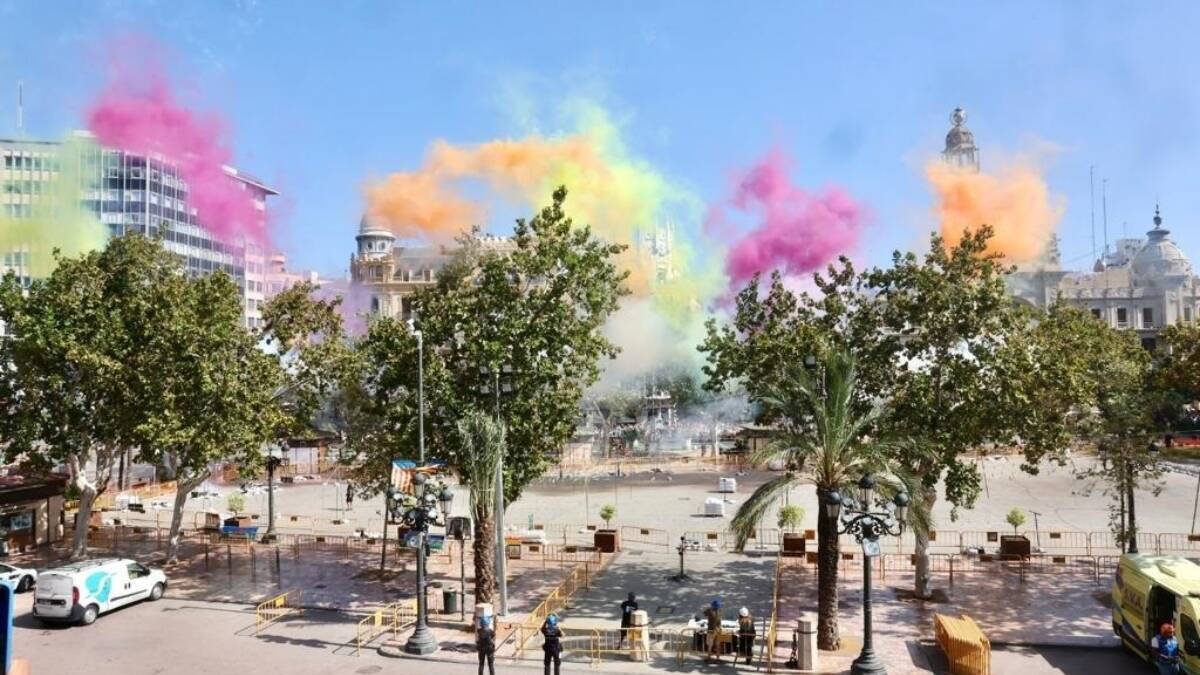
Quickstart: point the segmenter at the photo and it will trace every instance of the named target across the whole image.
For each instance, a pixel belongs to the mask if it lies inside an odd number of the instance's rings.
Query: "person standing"
[[[346,492],[346,508],[349,509],[352,507],[354,495],[353,489],[352,485],[348,484]]]
[[[476,630],[476,644],[479,664],[478,675],[483,675],[485,660],[489,675],[495,675],[494,665],[495,643],[496,635],[491,616],[482,616],[479,621]]]
[[[755,627],[753,618],[746,607],[742,607],[739,611],[738,626],[738,631],[739,655],[745,658],[746,665],[752,662],[754,643],[756,635]]]
[[[629,629],[632,624],[633,613],[639,609],[635,594],[631,592],[626,600],[621,603],[620,608],[621,612],[619,637],[616,649],[620,649],[629,632]]]
[[[707,648],[706,661],[711,661],[714,655],[719,659],[720,655],[720,642],[722,618],[721,613],[721,602],[719,598],[715,598],[711,602],[709,607],[705,612],[707,639]]]
[[[562,639],[563,633],[558,624],[558,618],[556,614],[550,614],[541,629],[544,639],[543,649],[544,653],[544,675],[551,675],[550,665],[553,660],[554,666],[554,675],[560,675],[561,669]]]
[[[1161,625],[1160,634],[1151,639],[1150,645],[1152,657],[1160,675],[1178,675],[1182,672],[1180,667],[1179,646],[1174,634],[1174,625],[1168,622]]]

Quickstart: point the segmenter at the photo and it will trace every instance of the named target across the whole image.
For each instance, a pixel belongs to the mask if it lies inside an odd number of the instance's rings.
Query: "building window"
[[[1093,317],[1098,320],[1102,318],[1102,313],[1100,308],[1092,308],[1091,313]]]
[[[1150,328],[1154,327],[1153,308],[1143,308],[1142,313],[1142,320],[1143,328]]]
[[[1192,322],[1192,307],[1186,305],[1183,309],[1184,321],[1188,323]]]
[[[1122,307],[1117,309],[1117,323],[1118,327],[1127,327],[1128,321],[1127,309]]]

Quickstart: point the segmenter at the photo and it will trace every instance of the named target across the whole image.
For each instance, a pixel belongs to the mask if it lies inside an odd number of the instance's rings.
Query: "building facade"
[[[1186,256],[1171,239],[1160,212],[1156,206],[1151,228],[1144,238],[1122,238],[1093,265],[1091,271],[1063,270],[1057,237],[1052,237],[1039,259],[1020,264],[1006,280],[1009,291],[1015,298],[1039,308],[1047,308],[1060,301],[1083,309],[1113,328],[1136,331],[1146,348],[1155,348],[1157,333],[1166,326],[1194,322],[1200,309],[1199,280]],[[979,171],[979,151],[972,133],[965,128],[966,113],[958,107],[951,115],[953,126],[947,135],[943,158],[949,165]]]
[[[161,157],[145,156],[100,147],[92,143],[69,143],[0,139],[0,217],[31,218],[38,204],[49,195],[53,184],[62,178],[64,162],[77,162],[80,200],[83,207],[94,214],[112,236],[134,233],[162,237],[164,247],[179,256],[188,274],[201,275],[221,270],[229,274],[243,292],[245,323],[254,328],[260,319],[267,273],[266,254],[247,242],[226,243],[218,240],[198,224],[196,210],[188,205],[188,187],[175,165]],[[259,180],[232,167],[225,167],[226,174],[244,190],[264,219],[267,215],[267,197],[280,194]],[[19,249],[0,252],[0,274],[12,270],[26,282],[31,278],[31,251]],[[80,153],[79,157],[65,157],[67,153]]]
[[[397,245],[396,236],[388,229],[363,216],[356,239],[357,247],[350,261],[352,295],[365,298],[370,314],[407,319],[412,316],[412,298],[420,289],[435,286],[440,273],[453,259],[457,250],[454,246],[439,245],[411,246]],[[511,238],[480,234],[479,242],[483,248],[502,250],[513,246]]]

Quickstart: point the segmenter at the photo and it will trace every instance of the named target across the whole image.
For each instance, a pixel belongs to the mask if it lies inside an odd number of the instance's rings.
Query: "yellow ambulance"
[[[1126,554],[1121,557],[1112,589],[1112,619],[1114,632],[1127,647],[1148,660],[1150,656],[1149,644],[1163,623],[1170,622],[1175,625],[1183,672],[1193,675],[1200,675],[1200,636],[1196,621],[1200,616],[1200,565],[1180,556]]]

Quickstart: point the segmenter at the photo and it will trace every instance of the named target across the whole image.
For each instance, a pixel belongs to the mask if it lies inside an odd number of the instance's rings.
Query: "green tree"
[[[877,432],[887,412],[886,402],[877,401],[863,409],[854,403],[862,395],[854,358],[843,352],[833,352],[822,362],[821,375],[814,375],[800,366],[787,367],[778,389],[762,396],[763,404],[773,409],[781,427],[781,435],[752,457],[754,464],[764,464],[773,460],[783,460],[789,469],[760,486],[739,508],[731,523],[737,549],[741,550],[778,500],[798,484],[815,485],[818,504],[824,504],[831,493],[852,488],[864,473],[890,473],[894,464],[889,460],[897,444],[882,440]],[[818,514],[818,644],[821,649],[834,650],[839,648],[837,582],[839,553],[838,522],[823,507]],[[880,492],[893,492],[912,482],[895,481]],[[918,509],[913,509],[913,521],[925,525]]]
[[[227,508],[236,515],[245,509],[245,497],[239,492],[233,492],[228,495],[227,500]]]
[[[601,329],[626,291],[622,285],[627,274],[616,269],[615,257],[624,247],[600,241],[587,226],[575,226],[562,210],[567,190],[558,188],[551,204],[530,220],[518,219],[511,242],[487,246],[478,231],[461,236],[455,259],[440,272],[436,285],[415,295],[415,328],[423,334],[426,411],[425,437],[428,457],[443,459],[462,472],[461,445],[451,441],[457,421],[475,412],[494,416],[505,425],[507,443],[503,464],[506,503],[514,501],[531,481],[541,475],[574,432],[584,391],[599,378],[599,360],[615,356],[617,349],[604,336]],[[354,442],[361,468],[357,479],[377,486],[386,483],[394,457],[416,455],[415,342],[410,327],[393,319],[376,319],[356,351],[357,377],[341,398],[353,403],[364,434],[373,434],[381,443]],[[477,551],[494,544],[496,533],[477,521]],[[477,565],[476,576],[490,579],[491,572]]]
[[[1006,516],[1006,522],[1014,528],[1014,534],[1018,533],[1019,528],[1026,523],[1026,514],[1020,509],[1016,507],[1010,510]]]
[[[88,521],[94,500],[108,485],[117,453],[140,445],[147,416],[145,392],[155,386],[152,352],[146,349],[162,326],[163,299],[175,285],[179,272],[176,260],[155,242],[136,235],[112,239],[105,249],[73,258],[58,258],[56,268],[47,278],[33,281],[26,293],[11,272],[0,286],[0,318],[12,334],[0,342],[0,361],[8,365],[0,374],[0,434],[8,460],[46,469],[65,463],[79,499],[71,556],[78,558],[87,554]],[[87,467],[94,469],[93,479],[88,477]]]
[[[804,509],[797,505],[789,504],[779,508],[777,519],[777,524],[780,529],[792,532],[802,524],[805,513]]]
[[[286,451],[292,439],[314,436],[323,414],[328,411],[340,387],[352,382],[356,360],[346,339],[340,310],[341,298],[325,299],[316,297],[319,287],[306,281],[288,287],[268,300],[262,311],[262,326],[257,335],[266,353],[273,362],[271,380],[275,388],[267,403],[259,413],[267,424],[274,444]],[[274,534],[275,513],[274,494],[268,494],[268,534]],[[253,468],[261,462],[257,454],[246,468]]]
[[[855,354],[864,389],[889,402],[893,410],[881,424],[881,434],[913,440],[895,450],[896,458],[909,474],[922,477],[922,485],[913,503],[932,513],[941,482],[952,505],[970,507],[979,493],[980,478],[974,465],[960,458],[983,442],[1011,439],[1017,430],[999,423],[1013,418],[994,414],[992,391],[997,385],[995,362],[1008,337],[1027,320],[1005,291],[1006,268],[986,252],[991,230],[984,226],[976,232],[967,232],[957,246],[947,248],[939,235],[933,235],[926,255],[894,253],[891,266],[858,273],[846,259],[813,277],[820,295],[794,294],[776,273],[761,297],[757,278],[738,294],[734,319],[724,326],[711,321],[701,350],[707,353],[707,388],[721,388],[740,381],[753,400],[762,400],[763,392],[780,386],[789,374],[780,364],[822,358],[833,349]],[[927,535],[917,531],[917,594],[928,595],[930,578]],[[764,409],[764,422],[774,415],[769,406]],[[866,399],[853,402],[860,409],[870,404]]]
[[[191,492],[211,476],[211,468],[217,460],[234,459],[247,474],[262,464],[261,446],[274,436],[276,416],[272,408],[284,374],[275,359],[260,348],[258,339],[242,325],[241,299],[236,284],[222,272],[189,280],[179,268],[171,285],[162,288],[154,311],[156,332],[145,344],[140,360],[152,375],[137,392],[147,416],[137,431],[144,458],[162,465],[177,483],[167,550],[168,562],[177,558],[184,508]]]
[[[611,504],[606,504],[601,507],[599,514],[600,518],[605,522],[605,527],[610,528],[610,522],[615,516],[617,511],[615,506]]]

